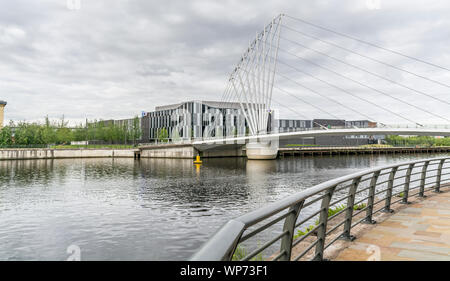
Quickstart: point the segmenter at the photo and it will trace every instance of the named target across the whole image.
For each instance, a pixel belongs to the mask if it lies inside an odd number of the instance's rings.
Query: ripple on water
[[[188,258],[223,224],[230,219],[326,180],[370,167],[402,161],[412,158],[425,158],[431,155],[410,155],[406,156],[365,156],[302,158],[286,158],[274,161],[247,161],[243,158],[225,159],[205,159],[199,173],[194,168],[191,160],[169,159],[143,159],[139,162],[129,159],[79,159],[8,161],[0,161],[0,244],[0,260],[65,260],[68,256],[66,252],[68,246],[75,244],[81,248],[82,260],[180,260]]]

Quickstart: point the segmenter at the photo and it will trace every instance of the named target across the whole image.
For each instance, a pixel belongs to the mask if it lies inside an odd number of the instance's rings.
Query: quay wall
[[[70,158],[113,158],[126,157],[133,158],[136,150],[134,149],[0,149],[0,160],[11,160],[34,159],[47,159]]]
[[[245,150],[241,147],[225,146],[204,150],[199,150],[195,147],[191,145],[159,145],[155,146],[140,147],[139,149],[43,149],[39,148],[31,149],[0,149],[0,160],[44,159],[83,158],[164,158],[187,159],[193,159],[199,154],[202,158],[225,157],[246,157]],[[365,154],[430,153],[450,153],[450,147],[435,147],[421,148],[399,147],[373,148],[351,147],[335,147],[319,148],[280,148],[278,155],[282,157],[285,156],[310,156],[333,155]]]
[[[169,158],[190,159],[194,159],[198,154],[203,158],[210,158],[233,157],[242,157],[246,155],[244,149],[243,151],[242,146],[230,145],[222,145],[217,147],[213,147],[208,149],[199,149],[190,144],[182,145],[170,144],[165,145],[151,146],[145,146],[140,148],[140,158]]]
[[[158,146],[142,147],[140,150],[140,158],[170,158],[189,159],[193,159],[197,154],[196,149],[191,145],[162,145]]]
[[[291,148],[279,148],[279,156],[311,156],[334,155],[348,155],[371,154],[400,154],[423,153],[450,153],[450,146],[441,146],[439,147],[331,147]]]

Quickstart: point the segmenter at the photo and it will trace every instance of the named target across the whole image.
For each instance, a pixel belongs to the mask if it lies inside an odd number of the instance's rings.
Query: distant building
[[[114,119],[106,120],[99,121],[102,122],[106,126],[110,125],[114,124],[113,125],[121,127],[125,127],[125,125],[130,132],[134,127],[134,122],[135,118],[129,118],[127,119],[112,120]],[[136,125],[137,125],[137,129],[141,129],[141,125],[142,123],[141,118],[138,118],[139,120]]]
[[[378,123],[367,120],[357,120],[353,121],[345,121],[345,127],[348,128],[373,128],[377,127],[377,124]]]
[[[285,119],[279,119],[278,122],[278,128],[280,133],[285,132],[289,132],[302,131],[310,129],[314,126],[312,126],[313,121],[311,120],[305,120]]]
[[[346,124],[346,122],[345,120],[333,119],[314,119],[313,122],[313,127],[316,128],[324,127],[327,128],[344,128]]]
[[[7,104],[7,102],[5,101],[0,100],[0,128],[4,127],[3,126],[4,118],[4,109]]]

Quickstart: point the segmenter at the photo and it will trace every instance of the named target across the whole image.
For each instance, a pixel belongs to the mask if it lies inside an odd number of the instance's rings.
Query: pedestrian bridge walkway
[[[343,260],[347,261],[352,260],[386,260],[390,261],[401,260],[425,260],[429,261],[440,260],[450,260],[450,192],[446,192],[429,197],[420,202],[414,203],[400,210],[382,222],[379,223],[350,243],[348,247],[339,253],[335,260]]]

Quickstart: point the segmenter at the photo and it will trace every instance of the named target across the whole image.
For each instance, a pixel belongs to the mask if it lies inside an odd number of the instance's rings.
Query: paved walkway
[[[446,192],[435,196],[430,197],[418,203],[412,204],[394,214],[386,220],[380,223],[370,230],[353,241],[349,247],[340,252],[335,260],[424,260],[428,261],[443,260],[450,261],[450,192]]]

